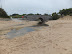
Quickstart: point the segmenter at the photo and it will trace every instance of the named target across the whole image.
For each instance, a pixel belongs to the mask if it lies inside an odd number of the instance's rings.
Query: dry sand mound
[[[35,31],[29,33],[23,36],[14,38],[12,39],[5,39],[7,38],[0,39],[0,54],[72,54],[72,21],[70,20],[58,20],[54,21],[50,21],[46,23],[50,25],[47,27],[43,27],[42,29]],[[35,24],[33,23],[35,22],[28,22],[32,24],[31,25]]]
[[[70,15],[62,17],[61,16],[60,20],[72,20],[72,16],[68,16]]]

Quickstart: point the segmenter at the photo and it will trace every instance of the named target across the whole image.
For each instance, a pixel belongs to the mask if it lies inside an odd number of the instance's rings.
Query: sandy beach
[[[41,26],[43,27],[39,29],[38,27],[38,30],[30,32],[22,36],[17,37],[10,39],[9,40],[6,36],[7,33],[13,29],[18,29],[30,26],[36,25],[38,22],[34,21],[29,21],[15,22],[11,20],[9,21],[0,21],[0,54],[72,54],[72,19],[71,21],[72,16],[66,16],[62,18],[58,19],[60,20],[49,21],[45,23],[49,25],[50,26]]]

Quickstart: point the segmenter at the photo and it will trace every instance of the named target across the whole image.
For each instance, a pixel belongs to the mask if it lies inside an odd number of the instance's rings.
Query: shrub
[[[52,14],[52,19],[55,20],[59,19],[59,16],[56,12]]]
[[[10,18],[9,17],[7,14],[4,10],[5,9],[0,8],[0,17],[6,18]]]
[[[67,16],[65,15],[71,15],[72,13],[72,8],[68,8],[70,9],[64,9],[59,11],[59,13],[61,16],[63,15]]]
[[[47,16],[49,15],[45,13],[44,15]]]
[[[10,16],[16,16],[20,14],[18,14],[13,14]]]

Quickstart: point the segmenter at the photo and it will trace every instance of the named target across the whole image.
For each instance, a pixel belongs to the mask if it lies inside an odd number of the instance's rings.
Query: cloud
[[[43,13],[41,14],[46,13],[50,13],[57,12],[61,9],[67,8],[71,8],[72,6],[72,0],[2,0],[3,4],[3,8],[7,11],[8,14],[17,13],[23,14],[24,13]]]

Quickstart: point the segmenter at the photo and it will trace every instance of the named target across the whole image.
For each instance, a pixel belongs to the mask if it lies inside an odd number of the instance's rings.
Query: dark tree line
[[[68,8],[70,9],[66,9],[60,10],[58,13],[54,12],[56,13],[52,13],[52,16],[53,20],[56,20],[60,18],[61,17],[68,15],[72,16],[72,8]]]
[[[51,14],[50,16],[52,16],[52,19],[55,20],[59,19],[60,17],[68,15],[72,16],[72,8],[68,8],[70,9],[64,9],[60,10],[57,14],[56,12]],[[10,16],[19,17],[27,15],[42,15],[38,13],[36,14],[31,13],[29,14],[25,14],[21,15],[17,14],[13,14]],[[49,15],[45,13],[44,15],[47,16]]]
[[[65,15],[72,15],[72,8],[68,8],[70,9],[64,9],[59,11],[59,14],[61,14],[61,17],[63,15],[67,16]]]
[[[56,12],[54,13],[52,13],[52,19],[55,20],[59,19],[60,17]]]
[[[4,18],[8,18],[9,17],[5,11],[3,10],[5,9],[0,8],[0,17]]]

